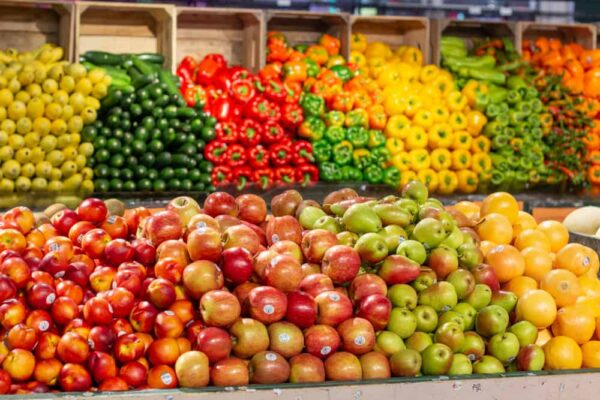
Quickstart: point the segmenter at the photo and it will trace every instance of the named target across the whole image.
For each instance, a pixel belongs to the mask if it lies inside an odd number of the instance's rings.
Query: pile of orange
[[[520,210],[519,204],[513,196],[507,193],[501,192],[488,195],[479,206],[470,202],[460,202],[454,206],[466,215],[479,221],[476,229],[481,241],[480,247],[486,263],[492,267],[504,290],[517,294],[516,320],[528,320],[539,329],[537,344],[543,347],[546,358],[545,369],[600,368],[600,282],[597,276],[600,265],[598,254],[593,250],[578,243],[569,243],[569,233],[562,223],[555,221],[545,221],[538,224],[532,215]]]

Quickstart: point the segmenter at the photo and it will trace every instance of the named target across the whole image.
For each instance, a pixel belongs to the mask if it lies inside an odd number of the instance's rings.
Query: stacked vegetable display
[[[86,166],[94,151],[92,143],[80,134],[85,126],[95,121],[100,107],[100,101],[107,93],[111,78],[100,71],[87,71],[82,65],[63,62],[63,49],[47,44],[33,51],[20,53],[13,49],[0,52],[0,156],[1,168],[0,193],[39,191],[91,194],[94,190],[92,170]]]
[[[240,66],[228,66],[223,56],[211,53],[198,62],[190,57],[186,57],[179,66],[177,73],[181,80],[181,90],[189,104],[199,104],[216,119],[215,131],[204,151],[206,159],[214,163],[215,167],[212,173],[212,181],[215,186],[233,184],[240,190],[252,182],[263,189],[276,184],[287,184],[300,183],[304,185],[318,180],[319,171],[312,163],[314,159],[312,145],[304,140],[296,140],[296,133],[304,118],[302,110],[298,103],[300,93],[290,88],[277,77],[256,76]]]
[[[94,143],[94,153],[88,164],[94,168],[96,190],[100,192],[141,191],[212,191],[210,175],[213,167],[202,155],[207,141],[213,138],[216,120],[203,111],[201,106],[194,108],[188,107],[180,94],[176,78],[161,66],[164,60],[161,56],[153,54],[143,55],[120,55],[101,52],[86,52],[81,59],[85,65],[93,70],[104,71],[113,78],[108,95],[102,102],[101,117],[93,124],[85,128],[82,134],[84,140]]]

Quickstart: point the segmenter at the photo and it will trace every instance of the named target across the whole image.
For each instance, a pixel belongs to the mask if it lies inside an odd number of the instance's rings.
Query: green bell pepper
[[[336,76],[340,79],[345,83],[353,77],[353,74],[351,70],[345,65],[336,65],[329,68],[334,74]]]
[[[373,148],[385,145],[386,139],[385,134],[380,130],[376,130],[372,129],[368,131],[369,139],[367,144],[368,148],[372,149]]]
[[[341,166],[343,165],[350,164],[352,161],[353,145],[348,141],[345,140],[339,143],[338,143],[333,146],[333,161],[337,164]]]
[[[485,112],[488,117],[493,118],[500,114],[500,107],[498,104],[494,103],[490,103],[486,108],[486,110]]]
[[[317,141],[322,139],[326,128],[324,121],[320,118],[315,116],[307,116],[300,126],[298,130],[298,134],[302,137],[308,139],[312,141]]]
[[[384,175],[383,169],[379,166],[374,164],[370,164],[365,168],[364,173],[364,178],[365,176],[367,182],[373,184],[381,183],[383,181]]]
[[[328,127],[333,126],[344,126],[346,116],[345,115],[342,111],[330,111],[325,114],[325,122]]]
[[[518,103],[522,100],[520,92],[516,90],[510,90],[507,95],[507,100],[509,104],[513,104],[513,105]]]
[[[349,165],[344,165],[341,169],[342,178],[344,181],[348,181],[359,182],[363,181],[363,175],[361,171],[357,168],[353,166]]]
[[[371,157],[374,163],[378,164],[379,165],[384,165],[388,162],[391,157],[391,155],[388,149],[384,146],[380,146],[371,150]]]
[[[358,108],[348,112],[346,115],[345,125],[349,127],[358,126],[364,127],[368,127],[368,114],[366,110]]]
[[[490,99],[488,93],[477,92],[475,95],[475,109],[481,112],[483,112],[486,108],[489,103]]]
[[[320,140],[313,143],[313,155],[315,159],[319,163],[329,161],[332,155],[332,147],[326,140]]]
[[[490,102],[496,104],[498,104],[504,102],[508,93],[507,90],[501,87],[494,85],[490,85],[489,90],[489,94]]]
[[[492,137],[498,135],[502,133],[503,129],[502,125],[497,121],[491,121],[486,124],[483,131],[484,135],[488,137]]]
[[[393,167],[389,167],[384,170],[383,179],[383,183],[394,188],[399,187],[401,179],[401,174],[399,170],[395,167],[391,166]]]
[[[370,150],[364,149],[355,149],[353,153],[353,165],[358,168],[362,170],[363,170],[369,165],[372,163]]]
[[[303,112],[305,116],[312,116],[319,117],[323,115],[325,111],[325,103],[323,98],[317,95],[310,93],[303,93],[301,97],[299,105],[302,107]]]
[[[515,110],[510,110],[509,113],[509,120],[511,125],[516,126],[521,124],[524,123],[528,115],[526,112],[523,112]]]
[[[298,44],[294,46],[294,48],[295,50],[301,53],[305,53],[308,47],[308,45],[304,44]]]
[[[507,80],[506,84],[509,89],[516,89],[524,87],[527,88],[528,86],[524,80],[520,77],[515,75],[511,75]]]
[[[495,149],[499,149],[508,146],[510,139],[511,138],[505,135],[496,135],[492,140],[492,147]]]
[[[336,164],[332,162],[324,162],[319,165],[319,175],[320,179],[326,182],[337,182],[342,180],[342,175],[340,167]]]
[[[315,77],[319,74],[320,70],[319,66],[316,62],[309,58],[304,58],[303,62],[306,64],[307,76],[310,77]]]
[[[344,128],[339,126],[329,126],[325,131],[324,135],[324,139],[328,141],[329,143],[334,144],[338,143],[344,140],[346,136],[346,133]]]
[[[353,126],[348,128],[346,132],[346,139],[356,148],[361,148],[366,147],[369,141],[369,134],[366,128],[357,126]]]

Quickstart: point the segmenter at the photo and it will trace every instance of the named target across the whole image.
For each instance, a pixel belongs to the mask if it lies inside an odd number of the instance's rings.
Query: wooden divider
[[[560,39],[564,43],[577,43],[588,49],[592,49],[596,48],[597,29],[595,25],[591,24],[558,24],[534,22],[518,22],[518,34],[522,43],[526,40],[534,40],[538,37],[543,36]],[[517,48],[521,51],[521,45]]]

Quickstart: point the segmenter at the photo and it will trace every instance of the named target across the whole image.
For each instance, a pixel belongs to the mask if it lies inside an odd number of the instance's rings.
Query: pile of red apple
[[[0,333],[5,338],[0,345],[0,393],[109,390],[319,382],[327,380],[383,379],[394,376],[504,372],[506,366],[522,369],[539,369],[539,350],[534,344],[537,329],[525,321],[509,326],[509,314],[517,300],[513,294],[500,291],[493,270],[482,264],[477,238],[464,214],[446,211],[439,201],[429,198],[425,186],[415,182],[405,186],[401,197],[390,196],[377,200],[360,196],[347,188],[329,194],[320,205],[292,189],[272,198],[269,215],[264,199],[253,194],[234,196],[220,192],[208,195],[202,208],[190,197],[179,197],[154,214],[144,208],[123,210],[92,198],[83,201],[76,210],[55,206],[38,215],[21,206],[7,211],[0,221]]]

